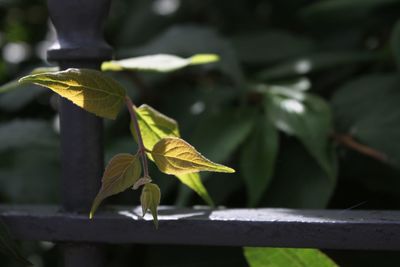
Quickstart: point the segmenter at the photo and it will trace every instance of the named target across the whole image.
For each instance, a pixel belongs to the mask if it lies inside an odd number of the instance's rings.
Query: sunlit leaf
[[[144,144],[147,150],[151,150],[156,143],[163,138],[169,136],[178,137],[180,136],[177,122],[147,105],[143,105],[135,109]],[[136,140],[137,139],[135,130],[131,122],[131,131]]]
[[[11,235],[11,234],[8,229],[6,224],[1,220],[0,221],[0,252],[7,256],[11,257],[17,262],[23,266],[33,266],[33,264],[26,259],[21,253],[17,245]]]
[[[203,156],[193,147],[182,139],[176,138],[163,138],[155,145],[151,153],[158,168],[164,173],[169,174],[177,175],[197,172],[202,171],[207,171],[222,172],[233,173],[234,169],[212,162]]]
[[[141,165],[140,160],[138,156],[134,156],[130,154],[118,154],[111,159],[107,166],[103,175],[101,188],[94,201],[90,213],[90,218],[92,218],[96,210],[100,204],[104,199],[108,197],[122,192],[131,187],[139,180],[141,173]]]
[[[179,128],[177,122],[151,107],[147,105],[143,105],[135,109],[144,144],[147,150],[152,150],[155,144],[165,137],[180,137]],[[180,174],[176,176],[180,181],[198,194],[209,205],[213,206],[213,202],[202,182],[199,174],[195,173],[191,173],[189,174]],[[136,132],[131,122],[131,131],[133,136],[137,140]],[[149,159],[154,160],[150,152],[148,155]]]
[[[300,139],[309,152],[327,173],[332,179],[336,174],[330,156],[329,143],[329,139],[332,129],[332,119],[330,107],[322,98],[296,90],[293,90],[281,87],[270,87],[266,92],[266,98],[265,107],[270,118],[276,127],[290,135],[293,135]]]
[[[244,253],[245,257],[250,267],[319,267],[338,267],[338,265],[332,261],[329,257],[320,251],[316,249],[303,249],[281,248],[258,248],[244,247]]]
[[[277,130],[273,124],[269,120],[266,116],[260,115],[256,123],[252,133],[247,140],[241,154],[240,163],[240,169],[247,186],[248,198],[248,202],[250,206],[256,205],[265,191],[272,179],[272,176],[274,172],[275,162],[278,150],[279,135]]]
[[[156,228],[158,228],[158,222],[157,209],[160,203],[161,195],[161,193],[159,187],[155,184],[151,183],[147,183],[142,189],[142,193],[140,198],[142,207],[143,217],[147,211],[150,210],[152,214],[154,223]]]
[[[154,55],[144,56],[113,61],[104,62],[101,67],[103,71],[110,71],[133,70],[151,71],[158,72],[170,72],[181,69],[188,66],[192,65],[205,64],[214,62],[219,60],[218,56],[214,54],[200,54],[187,58],[182,58],[174,55],[164,54]]]
[[[117,82],[98,71],[86,69],[69,69],[64,71],[53,72],[30,75],[20,79],[20,82],[27,82],[36,84],[50,89],[63,97],[68,99],[80,107],[101,117],[115,119],[120,109],[124,103],[125,91]]]
[[[199,55],[195,55],[187,59],[189,60],[191,65],[207,64],[210,63],[214,62],[219,61],[219,56],[214,54],[197,54]]]

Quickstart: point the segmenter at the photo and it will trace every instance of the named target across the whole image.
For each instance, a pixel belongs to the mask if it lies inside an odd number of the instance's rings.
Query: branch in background
[[[383,162],[387,163],[388,161],[388,156],[383,153],[379,151],[358,142],[350,135],[346,134],[334,134],[333,137],[336,142],[345,146],[362,154]]]

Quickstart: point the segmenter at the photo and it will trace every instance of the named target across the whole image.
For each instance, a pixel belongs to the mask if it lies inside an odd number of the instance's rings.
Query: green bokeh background
[[[211,160],[233,166],[237,171],[236,175],[208,174],[203,176],[204,183],[217,204],[229,207],[268,207],[362,209],[400,209],[400,107],[400,21],[400,1],[392,0],[237,0],[233,1],[157,0],[120,0],[113,3],[106,29],[106,39],[115,49],[115,58],[121,58],[160,53],[168,53],[186,57],[199,53],[218,53],[222,60],[218,63],[187,68],[170,74],[140,73],[113,73],[113,77],[124,85],[136,104],[147,103],[178,121],[184,138]],[[31,86],[0,94],[0,203],[27,204],[56,204],[59,200],[59,134],[57,128],[57,98],[47,90]],[[0,84],[22,77],[35,67],[47,65],[44,58],[46,48],[54,41],[55,35],[49,23],[45,1],[0,0]],[[108,266],[246,266],[241,248],[230,248],[131,245],[107,247]],[[116,152],[134,152],[134,144],[129,132],[127,112],[122,112],[116,121],[105,121],[105,145],[107,161]],[[400,259],[396,254],[387,252],[326,251],[341,266],[398,266]],[[163,192],[162,205],[204,205],[201,199],[181,185],[172,177],[160,174],[154,167],[150,171]],[[57,247],[49,243],[22,242],[22,249],[37,266],[57,266],[59,259]],[[106,204],[138,205],[139,194],[130,190],[107,200]],[[14,262],[2,257],[1,266],[15,266]],[[288,100],[298,104],[284,110]],[[353,148],[355,143],[374,152]],[[281,88],[290,92],[282,96]],[[303,112],[295,112],[299,104]],[[271,94],[277,87],[280,94]],[[272,103],[279,103],[275,109]]]

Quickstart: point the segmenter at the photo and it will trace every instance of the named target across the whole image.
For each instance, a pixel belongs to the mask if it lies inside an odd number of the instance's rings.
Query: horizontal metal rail
[[[330,249],[381,250],[400,250],[400,211],[301,210],[281,209],[221,209],[213,210],[205,208],[181,209],[170,207],[161,207],[159,213],[159,230],[155,229],[150,216],[140,217],[140,208],[124,207],[112,207],[110,210],[99,212],[92,221],[86,216],[72,213],[58,212],[58,206],[0,206],[0,215],[8,225],[15,238],[23,240],[44,240],[60,242],[91,242],[121,244],[126,243],[171,244],[232,246],[256,246],[312,248]]]

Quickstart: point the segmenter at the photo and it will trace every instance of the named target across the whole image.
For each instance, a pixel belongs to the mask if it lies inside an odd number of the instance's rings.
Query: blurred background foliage
[[[400,78],[398,74],[400,63],[400,1],[396,0],[218,0],[121,0],[114,1],[106,29],[107,40],[115,49],[116,59],[150,54],[167,53],[186,57],[199,53],[217,53],[222,61],[209,65],[192,67],[170,74],[124,72],[111,74],[125,86],[137,104],[147,103],[178,121],[184,138],[211,160],[224,163],[237,169],[236,175],[206,174],[202,178],[216,204],[231,207],[265,207],[363,209],[400,209],[400,146],[397,139],[400,135]],[[58,134],[57,98],[46,89],[27,85],[21,88],[4,92],[0,97],[0,203],[57,203],[60,171]],[[55,33],[49,23],[45,0],[0,0],[0,83],[5,84],[27,73],[35,67],[44,66],[46,50],[55,40]],[[108,248],[109,266],[128,266],[134,262],[143,266],[245,266],[241,249],[223,248],[159,246],[121,246]],[[105,121],[105,142],[107,161],[114,153],[134,151],[128,125],[128,114],[123,113],[116,121]],[[204,205],[201,199],[171,177],[160,174],[154,169],[151,173],[163,191],[162,205]],[[342,266],[396,266],[400,260],[394,253],[327,251]],[[58,256],[53,244],[43,242],[39,244],[26,242],[22,248],[38,266],[54,266]],[[138,193],[129,191],[110,199],[107,203],[138,204]],[[2,266],[15,266],[10,262],[2,259]]]

